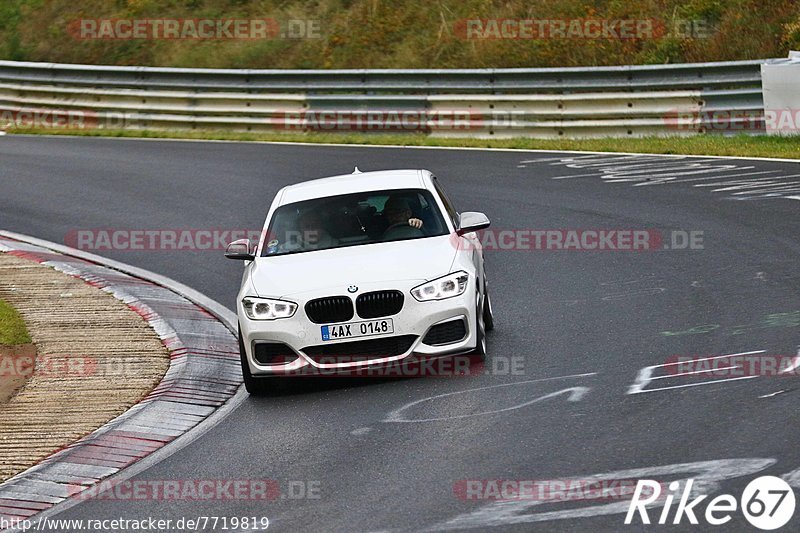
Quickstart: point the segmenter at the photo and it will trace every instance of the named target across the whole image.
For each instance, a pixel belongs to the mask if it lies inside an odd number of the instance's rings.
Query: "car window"
[[[436,177],[433,177],[433,184],[435,189],[437,193],[440,197],[449,217],[453,223],[454,227],[458,227],[458,214],[454,207],[442,188],[438,181]]]
[[[366,192],[320,198],[288,204],[277,208],[271,218],[261,256],[272,256],[351,246],[438,236],[447,234],[447,228],[441,212],[429,191],[422,189],[400,189]],[[421,222],[421,228],[409,223],[412,218]]]

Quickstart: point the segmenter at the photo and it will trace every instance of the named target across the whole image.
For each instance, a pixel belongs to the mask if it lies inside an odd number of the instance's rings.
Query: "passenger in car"
[[[302,245],[305,250],[313,250],[330,248],[338,245],[338,240],[331,236],[331,234],[326,230],[322,221],[322,217],[316,211],[308,211],[300,216],[298,223]]]

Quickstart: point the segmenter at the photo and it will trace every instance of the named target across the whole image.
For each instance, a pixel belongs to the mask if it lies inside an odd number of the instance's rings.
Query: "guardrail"
[[[226,129],[246,131],[322,131],[419,132],[440,136],[545,137],[635,136],[672,134],[764,132],[764,108],[761,83],[761,64],[791,61],[787,58],[749,61],[686,64],[580,68],[434,70],[246,70],[100,66],[0,61],[0,125],[132,129]]]

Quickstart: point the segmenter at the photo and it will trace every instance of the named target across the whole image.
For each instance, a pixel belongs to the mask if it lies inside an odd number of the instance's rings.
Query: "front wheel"
[[[264,393],[265,390],[264,381],[253,377],[250,370],[244,345],[242,338],[241,330],[240,328],[238,334],[240,357],[244,385],[248,393],[252,395],[260,395]]]
[[[494,321],[492,305],[489,290],[488,281],[484,276],[484,294],[483,317],[485,331],[492,331],[494,328]]]
[[[479,294],[476,298],[475,329],[476,333],[476,346],[472,354],[477,357],[479,361],[485,361],[487,352],[486,337],[486,327],[484,319],[485,303],[482,306],[480,296]]]

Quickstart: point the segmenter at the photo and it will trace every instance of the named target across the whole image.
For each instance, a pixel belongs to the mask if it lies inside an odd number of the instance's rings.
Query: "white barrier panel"
[[[773,135],[795,135],[800,134],[800,52],[791,52],[789,56],[790,61],[785,63],[766,63],[761,66],[765,116],[765,125],[767,133]]]

